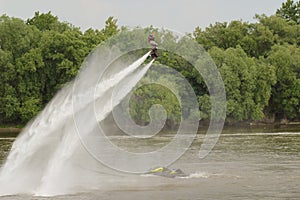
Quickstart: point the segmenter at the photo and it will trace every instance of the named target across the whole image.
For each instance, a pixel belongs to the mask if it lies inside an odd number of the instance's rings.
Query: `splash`
[[[109,94],[119,82],[130,75],[134,81],[128,81],[127,90],[120,92],[117,96],[117,102],[121,101],[144,75],[147,71],[153,62],[153,60],[141,70],[137,70],[147,58],[149,54],[149,52],[127,67],[120,65],[117,70],[105,74],[99,79],[97,73],[97,69],[100,70],[101,66],[93,67],[97,64],[97,59],[88,60],[93,63],[85,67],[79,74],[76,80],[70,83],[61,90],[55,96],[40,114],[26,126],[14,143],[6,162],[2,168],[0,174],[0,195],[8,195],[24,193],[42,196],[48,196],[78,192],[81,190],[97,188],[107,186],[109,181],[115,180],[116,173],[106,168],[100,163],[93,159],[82,145],[76,129],[76,125],[73,120],[74,115],[81,115],[82,123],[86,123],[87,128],[86,135],[88,135],[90,130],[99,125],[87,123],[89,116],[85,116],[86,112],[86,108],[91,106],[96,102],[101,104],[102,109],[97,115],[98,122],[104,119],[112,110],[117,104],[109,106],[112,98]],[[74,108],[73,102],[75,98],[80,104]],[[75,83],[80,88],[79,92],[74,92]],[[96,81],[90,81],[98,79],[96,86],[92,84]],[[94,98],[84,98],[93,94]]]

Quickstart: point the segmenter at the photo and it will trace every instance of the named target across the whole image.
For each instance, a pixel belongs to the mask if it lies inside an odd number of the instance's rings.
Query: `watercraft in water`
[[[150,169],[149,172],[145,173],[148,174],[160,176],[171,178],[182,177],[186,177],[187,175],[180,169],[171,169],[164,167],[155,167],[157,168]]]

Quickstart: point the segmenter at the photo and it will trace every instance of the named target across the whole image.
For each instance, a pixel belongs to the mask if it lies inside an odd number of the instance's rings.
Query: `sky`
[[[105,25],[106,19],[110,16],[114,16],[118,21],[118,26],[125,26],[134,27],[139,26],[143,27],[152,25],[159,28],[161,27],[183,33],[190,33],[194,31],[196,27],[204,28],[217,22],[229,22],[233,20],[242,20],[248,22],[255,22],[254,18],[255,14],[273,15],[285,0],[146,0],[55,0],[0,0],[0,15],[5,14],[11,17],[16,17],[26,19],[33,17],[35,12],[38,11],[41,13],[51,11],[52,14],[58,16],[61,21],[69,22],[84,31],[89,28],[102,29]]]

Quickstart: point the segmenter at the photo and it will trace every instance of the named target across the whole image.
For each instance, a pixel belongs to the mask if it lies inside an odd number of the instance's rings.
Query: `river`
[[[51,197],[34,197],[26,195],[6,196],[0,197],[0,200],[25,199],[34,199],[38,200],[51,199],[63,199],[61,200],[74,199],[84,200],[91,199],[120,199],[124,200],[129,199],[149,200],[158,199],[170,200],[191,199],[292,199],[300,199],[300,126],[287,126],[279,128],[262,127],[260,128],[245,128],[237,129],[227,128],[223,132],[212,152],[204,159],[200,160],[198,157],[199,148],[204,137],[203,132],[200,132],[192,145],[182,157],[170,167],[182,169],[185,173],[190,174],[188,178],[177,178],[173,179],[169,178],[151,176],[131,175],[123,175],[124,182],[129,183],[122,186],[108,188],[104,190],[94,190],[82,192],[76,194]],[[0,162],[3,163],[15,138],[4,135],[0,140]],[[147,143],[138,147],[137,143],[133,143],[128,140],[121,139],[120,137],[114,136],[112,140],[125,142],[125,147],[133,147],[143,149],[147,148]],[[165,136],[158,139],[150,145],[162,145],[167,141],[169,136]]]

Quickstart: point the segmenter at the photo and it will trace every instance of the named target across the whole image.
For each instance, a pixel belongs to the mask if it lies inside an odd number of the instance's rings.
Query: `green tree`
[[[104,36],[104,40],[109,38],[110,37],[118,33],[119,31],[117,24],[117,19],[113,19],[115,18],[111,16],[106,20],[105,24],[105,28],[101,30],[102,35]]]
[[[14,18],[10,18],[4,15],[0,17],[0,45],[2,50],[6,51],[11,53],[13,57],[12,56],[13,61],[17,58],[21,56],[25,52],[29,51],[32,47],[36,47],[38,45],[39,37],[38,30],[34,27],[30,26],[26,26],[26,24],[20,19]]]
[[[257,15],[256,17],[263,26],[268,28],[272,33],[274,37],[274,43],[277,44],[285,44],[283,43],[295,44],[300,45],[300,26],[294,23],[290,23],[284,19],[275,15],[269,17],[265,15]]]
[[[277,118],[294,119],[299,118],[299,110],[300,106],[299,99],[300,99],[299,92],[300,66],[300,49],[294,45],[275,45],[272,49],[268,58],[269,63],[270,63],[276,67],[276,71],[277,81],[272,90],[272,94],[270,104],[270,108]]]
[[[46,31],[53,30],[61,33],[67,30],[74,28],[71,24],[65,23],[60,22],[57,16],[52,15],[50,11],[47,13],[43,13],[35,12],[35,13],[34,17],[27,20],[26,23],[26,24],[34,26],[40,30],[41,31]]]
[[[19,101],[18,101],[15,88],[12,86],[14,85],[15,67],[11,62],[12,62],[12,57],[11,53],[7,52],[4,51],[0,49],[0,72],[1,70],[0,77],[0,123],[5,123],[10,121],[11,120],[15,119],[18,113]]]
[[[231,48],[224,50],[216,47],[212,48],[209,52],[216,64],[219,68],[225,85],[227,100],[227,116],[229,119],[242,120],[253,120],[262,119],[264,116],[264,109],[268,104],[269,98],[270,100],[271,87],[275,82],[275,68],[256,59],[248,57],[241,47],[237,45],[237,48]],[[206,105],[202,105],[204,110],[211,107]],[[207,97],[200,98],[205,102],[207,102]],[[260,72],[263,71],[263,74]]]
[[[167,116],[167,120],[166,124],[168,128],[174,128],[180,122],[182,114],[180,105],[179,100],[169,89],[159,84],[143,84],[148,82],[150,80],[157,80],[153,82],[161,82],[159,83],[167,82],[174,85],[174,88],[182,87],[178,79],[171,73],[167,72],[168,69],[160,65],[156,65],[147,73],[146,77],[143,78],[138,85],[131,98],[130,105],[130,113],[132,117],[138,124],[143,125],[150,123],[149,110],[153,105],[158,104],[163,106],[166,111]],[[158,118],[161,117],[161,112],[156,113]],[[180,90],[180,92],[184,92],[184,90]],[[139,87],[140,84],[143,87]]]
[[[300,2],[298,1],[288,0],[284,3],[282,3],[282,7],[278,9],[277,8],[276,14],[284,19],[288,21],[293,21],[299,24],[300,24]]]
[[[103,41],[104,41],[104,37],[102,33],[100,32],[102,31],[91,29],[91,28],[85,31],[82,39],[86,44],[87,48],[89,48],[89,51],[93,50],[93,49]]]
[[[30,50],[37,47],[40,36],[39,30],[32,26],[27,26],[22,20],[14,18],[10,18],[6,16],[2,16],[0,22],[0,44],[1,48],[0,51],[1,61],[0,65],[1,71],[1,95],[0,93],[2,107],[0,113],[0,122],[6,122],[22,120],[19,112],[23,105],[23,95],[31,96],[35,91],[30,90],[37,87],[36,82],[27,83],[30,78],[26,76],[31,76],[34,71],[31,61],[36,58]],[[28,59],[28,64],[31,63],[31,64],[23,68],[20,64],[21,57]]]
[[[42,108],[42,99],[43,89],[46,84],[43,78],[44,63],[42,59],[42,54],[39,48],[35,48],[37,49],[32,49],[28,52],[24,53],[22,57],[18,58],[16,62],[16,73],[15,73],[18,84],[16,88],[18,93],[18,99],[20,103],[20,107],[19,110],[20,114],[20,118],[22,122],[26,122],[36,115]]]
[[[229,48],[234,48],[238,45],[242,47],[247,54],[252,57],[266,56],[267,52],[271,49],[272,45],[274,45],[274,38],[273,34],[268,27],[260,23],[249,24],[239,21],[233,21],[228,24],[227,22],[221,23],[216,23],[215,25],[211,25],[203,31],[198,27],[194,32],[194,36],[197,42],[203,46],[207,50],[213,47],[221,48],[225,50]]]
[[[51,14],[51,12],[45,13],[36,12],[33,18],[24,21],[16,18],[11,18],[5,15],[0,17],[0,67],[1,71],[0,78],[0,92],[1,90],[0,99],[0,123],[15,122],[25,122],[36,115],[62,86],[76,76],[81,65],[84,59],[91,50],[101,42],[119,32],[117,25],[117,20],[112,17],[108,18],[104,29],[100,30],[88,30],[84,34],[77,28],[70,24],[59,21],[58,17]]]
[[[43,61],[45,65],[43,74],[46,84],[44,90],[44,96],[43,103],[47,103],[57,91],[59,89],[67,82],[73,79],[76,75],[85,57],[89,52],[85,42],[81,39],[82,33],[77,30],[68,30],[62,33],[54,31],[48,31],[44,33],[41,39],[41,45],[40,47],[42,54]]]

